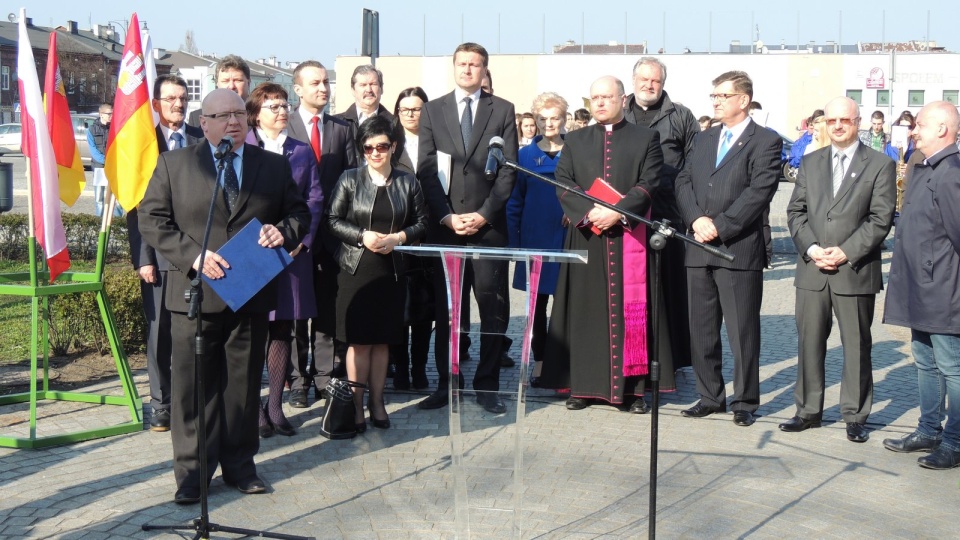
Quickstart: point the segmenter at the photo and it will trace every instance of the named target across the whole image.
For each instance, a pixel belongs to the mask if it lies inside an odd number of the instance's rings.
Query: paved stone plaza
[[[840,348],[837,330],[829,343],[825,426],[794,435],[780,432],[776,425],[792,416],[796,355],[793,276],[795,251],[786,233],[785,207],[792,185],[782,183],[770,213],[776,241],[775,269],[765,271],[760,419],[750,428],[735,427],[730,413],[689,420],[679,413],[697,400],[691,369],[678,373],[679,392],[664,395],[660,418],[657,532],[662,538],[944,538],[957,536],[955,509],[960,508],[960,469],[938,473],[918,467],[916,454],[901,455],[884,450],[880,441],[912,432],[918,416],[915,372],[909,350],[908,331],[880,324],[881,308],[874,326],[875,405],[869,422],[870,440],[864,444],[848,443],[838,410]],[[216,476],[210,488],[211,521],[225,525],[334,539],[454,538],[455,534],[454,485],[446,410],[419,411],[420,393],[388,392],[391,430],[372,429],[350,441],[328,441],[318,435],[322,404],[285,411],[300,432],[295,436],[264,439],[258,461],[260,474],[273,488],[267,495],[241,495]],[[603,405],[572,413],[549,391],[530,389],[523,424],[517,428],[509,421],[518,404],[509,401],[508,417],[489,418],[468,398],[463,404],[465,461],[471,504],[509,510],[515,487],[511,475],[515,429],[521,430],[523,451],[522,538],[594,539],[647,537],[651,415],[634,416]],[[169,434],[143,432],[43,450],[0,449],[0,538],[172,538],[193,536],[140,532],[143,523],[185,523],[198,515],[199,506],[183,507],[171,503],[174,491]],[[123,421],[123,407],[52,404],[41,407],[41,433]],[[475,510],[471,515],[472,538],[511,537],[510,512]],[[27,415],[21,405],[0,408],[0,433],[24,433]],[[517,389],[519,367],[503,371],[503,389]],[[146,393],[146,373],[135,373],[141,393]],[[727,381],[732,375],[729,351],[725,351]],[[519,313],[520,296],[516,296],[513,313]],[[892,252],[884,251],[887,266]]]

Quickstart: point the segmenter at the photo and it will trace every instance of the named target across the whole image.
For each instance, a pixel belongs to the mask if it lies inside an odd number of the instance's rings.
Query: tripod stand
[[[648,244],[652,251],[652,275],[650,279],[650,285],[653,292],[650,304],[653,337],[651,341],[649,360],[649,375],[652,388],[651,432],[650,437],[650,473],[648,519],[648,538],[655,539],[658,464],[657,466],[660,392],[660,364],[658,356],[659,350],[660,309],[662,298],[660,288],[661,252],[670,238],[677,238],[731,262],[734,255],[710,245],[703,244],[671,227],[668,221],[653,221],[592,196],[583,191],[525,168],[514,162],[503,158],[502,154],[491,150],[490,155],[499,165],[511,168],[554,186],[574,195],[619,213],[648,227],[650,231]]]
[[[145,524],[141,527],[143,531],[160,530],[195,530],[194,539],[208,539],[211,532],[222,532],[246,536],[254,536],[290,540],[300,540],[310,538],[228,526],[210,522],[208,503],[208,478],[206,416],[205,406],[206,402],[204,368],[206,364],[206,343],[203,331],[202,303],[203,299],[202,272],[206,255],[216,207],[216,201],[221,192],[225,159],[231,159],[226,155],[233,145],[233,139],[228,137],[221,142],[215,155],[217,162],[217,181],[215,182],[202,241],[197,273],[185,295],[185,299],[190,305],[186,318],[196,321],[195,340],[195,372],[196,424],[198,443],[201,512],[199,517],[186,524]],[[220,150],[228,140],[227,150]]]

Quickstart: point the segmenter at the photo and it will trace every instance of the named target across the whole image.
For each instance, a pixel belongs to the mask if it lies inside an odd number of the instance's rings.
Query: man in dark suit
[[[778,426],[783,431],[796,432],[820,425],[824,402],[826,342],[832,327],[832,312],[838,319],[844,355],[840,395],[840,409],[849,441],[864,442],[869,438],[864,425],[871,410],[873,391],[871,352],[872,344],[871,328],[877,294],[882,288],[881,244],[891,229],[896,197],[895,164],[890,158],[859,143],[857,129],[860,122],[858,106],[853,100],[843,97],[832,100],[825,108],[827,131],[832,144],[804,157],[787,211],[789,227],[798,252],[795,280],[799,362],[795,392],[797,412],[792,419]]]
[[[152,415],[150,423],[151,431],[164,432],[170,429],[170,375],[171,357],[170,314],[164,303],[164,289],[169,263],[141,238],[138,225],[138,212],[135,207],[126,215],[132,263],[141,280],[141,293],[147,329],[147,364],[151,398]],[[187,84],[181,77],[174,75],[162,75],[157,78],[154,84],[152,106],[159,116],[156,131],[159,153],[197,144],[203,137],[202,129],[184,123],[188,100]]]
[[[898,222],[884,310],[884,323],[910,328],[913,354],[917,371],[920,416],[916,430],[905,437],[884,439],[883,447],[895,452],[931,452],[917,459],[922,468],[945,470],[960,466],[960,327],[960,233],[960,156],[956,143],[960,126],[960,116],[955,105],[944,100],[925,105],[919,114],[913,135],[917,150],[927,157],[915,166],[904,197],[903,210]]]
[[[257,474],[253,459],[259,448],[258,417],[260,387],[267,335],[267,313],[276,304],[273,286],[265,286],[235,313],[210,287],[204,291],[202,330],[206,343],[204,370],[208,478],[201,478],[195,422],[197,414],[195,339],[196,322],[188,319],[184,293],[199,270],[209,279],[220,279],[230,264],[215,252],[254,218],[262,222],[259,243],[262,247],[295,249],[308,229],[310,218],[308,207],[297,191],[287,159],[243,143],[247,130],[245,104],[237,94],[225,89],[216,89],[204,99],[201,125],[208,143],[161,154],[140,207],[140,228],[144,239],[170,262],[165,298],[170,313],[173,343],[171,424],[174,456],[174,472],[178,487],[174,500],[181,505],[198,501],[201,482],[209,482],[219,463],[224,481],[244,493],[263,493],[267,488]],[[217,182],[213,142],[231,136],[235,144],[224,160],[223,187],[216,199],[207,253],[200,269],[200,251],[211,198]]]
[[[251,83],[251,72],[248,63],[239,56],[230,54],[223,57],[216,65],[214,69],[216,87],[231,90],[241,97],[245,102],[249,96]],[[202,110],[198,109],[191,112],[188,121],[189,125],[198,126]]]
[[[691,355],[701,401],[681,413],[689,417],[703,417],[727,410],[725,386],[721,371],[722,365],[720,329],[724,319],[734,359],[734,395],[730,404],[736,425],[750,426],[759,405],[760,314],[765,256],[761,215],[777,190],[782,142],[777,134],[752,122],[747,111],[753,92],[752,81],[744,71],[730,71],[714,79],[712,98],[716,118],[722,123],[696,136],[693,149],[676,181],[676,195],[682,217],[698,241],[726,249],[736,257],[732,263],[691,246],[686,249],[690,326],[699,330],[691,334]]]
[[[351,77],[351,89],[354,96],[355,102],[346,109],[339,117],[350,124],[354,134],[361,123],[368,118],[378,115],[392,121],[394,116],[380,103],[384,87],[382,72],[372,65],[360,65],[355,69]]]
[[[337,356],[342,360],[343,352],[338,353],[335,339],[337,275],[339,268],[333,257],[340,242],[332,236],[324,219],[319,226],[312,246],[307,246],[313,254],[315,266],[315,288],[318,315],[308,329],[307,321],[296,321],[297,356],[293,370],[289,403],[296,408],[308,407],[308,394],[312,382],[318,399],[334,371]],[[345,170],[357,167],[357,157],[351,128],[344,120],[324,113],[330,94],[330,86],[327,71],[321,63],[312,60],[300,63],[294,71],[294,90],[300,100],[300,106],[289,115],[287,135],[310,145],[318,162],[321,188],[324,201],[328,201],[335,185]],[[308,351],[313,348],[313,367],[309,365]]]
[[[515,183],[514,170],[504,167],[492,182],[484,179],[488,140],[495,136],[504,138],[504,157],[515,161],[518,149],[514,107],[509,102],[481,91],[481,83],[487,67],[489,55],[483,47],[474,43],[464,43],[457,47],[453,58],[456,89],[449,94],[425,104],[422,112],[419,145],[418,173],[431,213],[429,243],[456,246],[504,247],[508,240],[505,207]],[[498,414],[506,411],[505,405],[499,395],[499,367],[504,348],[503,337],[508,321],[507,261],[472,260],[467,262],[465,288],[472,285],[478,304],[481,322],[480,358],[473,381],[479,403],[488,411]],[[417,406],[424,409],[440,408],[448,403],[449,365],[449,318],[444,280],[436,280],[437,304],[435,355],[439,377],[438,390]],[[438,160],[449,166],[448,186],[442,185],[438,173]]]

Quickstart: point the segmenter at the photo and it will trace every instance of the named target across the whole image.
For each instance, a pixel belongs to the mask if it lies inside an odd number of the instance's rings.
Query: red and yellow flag
[[[51,31],[49,43],[48,57],[46,66],[44,102],[48,129],[56,158],[59,178],[59,199],[69,206],[73,205],[80,195],[85,185],[84,171],[75,138],[64,86],[59,66],[56,41],[57,33]]]
[[[123,208],[132,209],[138,205],[143,196],[158,159],[158,148],[152,109],[149,97],[148,83],[139,31],[132,31],[127,34],[118,77],[118,83],[114,106],[114,114],[109,133],[104,171],[108,179],[111,190]],[[139,28],[137,14],[133,13],[129,28],[134,29]]]

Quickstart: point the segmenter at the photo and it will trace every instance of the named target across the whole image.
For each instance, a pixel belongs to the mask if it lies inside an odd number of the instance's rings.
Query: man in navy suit
[[[727,409],[725,386],[721,371],[722,363],[720,329],[724,319],[734,359],[734,393],[730,405],[736,425],[750,426],[759,405],[760,312],[763,282],[762,272],[766,259],[762,228],[762,214],[776,192],[780,166],[781,138],[775,133],[752,122],[747,111],[753,96],[753,83],[744,71],[730,71],[714,79],[712,98],[716,118],[722,123],[696,136],[693,149],[676,181],[676,196],[683,219],[698,241],[726,249],[736,257],[730,262],[694,247],[686,248],[690,325],[699,330],[691,334],[691,357],[701,401],[681,413],[688,417],[704,417]]]
[[[431,213],[429,243],[456,246],[504,247],[508,241],[505,206],[512,192],[516,176],[512,169],[503,167],[491,182],[484,178],[488,141],[495,136],[502,137],[504,157],[515,162],[518,149],[514,106],[508,102],[482,91],[481,87],[489,57],[484,47],[474,43],[464,43],[457,47],[453,59],[456,90],[425,104],[422,112],[417,175],[421,182]],[[476,296],[481,320],[480,360],[473,381],[478,403],[487,411],[498,414],[507,410],[498,394],[500,361],[503,355],[509,309],[507,261],[472,260],[467,262],[465,288],[472,286]],[[417,406],[424,409],[444,407],[448,401],[447,386],[449,382],[449,323],[445,288],[441,280],[435,280],[438,306],[435,351],[439,382],[438,390]],[[448,156],[450,176],[447,187],[442,185],[438,175],[440,152]]]
[[[139,231],[138,211],[135,207],[126,215],[132,263],[141,280],[141,292],[147,329],[147,364],[151,398],[152,415],[150,421],[151,431],[164,432],[170,429],[170,385],[171,353],[170,314],[164,302],[164,289],[169,263],[149,245],[143,241]],[[154,84],[152,106],[159,116],[159,122],[156,128],[159,153],[195,144],[204,138],[201,128],[184,124],[188,101],[187,84],[181,77],[174,75],[158,76]]]
[[[341,242],[329,233],[325,219],[321,221],[312,245],[307,247],[313,254],[315,271],[314,278],[318,316],[310,321],[309,329],[306,321],[297,321],[295,328],[297,355],[293,367],[289,403],[296,408],[308,407],[308,395],[311,384],[315,389],[315,395],[318,399],[334,371],[338,357],[342,361],[346,349],[335,340],[337,276],[339,268],[333,256]],[[300,106],[290,114],[288,122],[288,135],[311,146],[318,165],[323,200],[327,202],[343,171],[357,167],[358,160],[351,127],[345,120],[325,113],[330,95],[330,85],[327,70],[320,62],[309,60],[299,64],[293,73],[294,90],[300,100]],[[308,351],[313,348],[313,366],[309,365]]]

